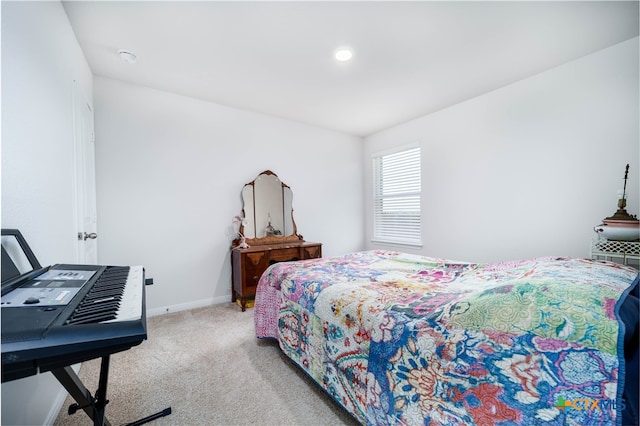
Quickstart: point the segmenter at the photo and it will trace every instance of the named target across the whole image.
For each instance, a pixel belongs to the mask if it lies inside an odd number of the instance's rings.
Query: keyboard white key
[[[105,323],[135,320],[140,319],[142,315],[144,276],[143,266],[130,266],[129,272],[120,305],[116,313],[116,318],[105,322]]]

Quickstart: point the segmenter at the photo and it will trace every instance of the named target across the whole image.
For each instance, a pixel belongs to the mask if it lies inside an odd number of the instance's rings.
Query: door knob
[[[80,232],[78,234],[78,240],[96,239],[97,237],[97,233],[93,233],[87,234],[85,231],[84,233]]]

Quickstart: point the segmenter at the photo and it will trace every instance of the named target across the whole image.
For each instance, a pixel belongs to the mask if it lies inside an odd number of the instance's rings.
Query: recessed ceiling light
[[[341,48],[335,51],[335,58],[337,61],[344,62],[348,61],[352,58],[353,54],[353,51],[349,48]]]
[[[123,61],[129,63],[133,63],[136,61],[137,57],[135,54],[130,51],[122,49],[120,49],[119,51],[118,49],[118,54]]]

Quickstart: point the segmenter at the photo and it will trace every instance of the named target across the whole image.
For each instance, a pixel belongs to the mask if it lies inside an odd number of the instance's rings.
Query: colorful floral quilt
[[[275,264],[268,269],[259,281],[254,310],[257,337],[275,337],[284,352],[362,424],[377,425],[589,425],[620,424],[624,367],[621,335],[624,331],[617,314],[620,302],[637,282],[638,270],[618,264],[574,258],[539,258],[513,262],[482,264],[463,263],[396,252],[378,250],[354,253],[344,256]]]

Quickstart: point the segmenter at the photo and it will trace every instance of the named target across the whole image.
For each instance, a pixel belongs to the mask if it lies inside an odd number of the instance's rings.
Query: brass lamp
[[[626,210],[626,190],[629,166],[627,163],[625,170],[624,181],[624,187],[621,198],[618,199],[617,211],[611,216],[604,219],[602,224],[594,228],[597,233],[608,240],[619,241],[634,241],[640,239],[640,222],[636,217],[629,214]]]

